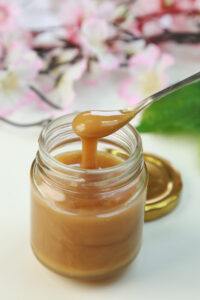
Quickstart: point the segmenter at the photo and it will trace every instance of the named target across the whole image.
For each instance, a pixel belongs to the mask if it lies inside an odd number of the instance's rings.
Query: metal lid
[[[144,156],[145,162],[148,172],[149,177],[148,181],[147,194],[147,199],[145,205],[145,221],[150,221],[161,217],[167,214],[173,210],[177,205],[179,200],[179,196],[182,189],[182,182],[181,177],[178,171],[166,160],[156,155],[147,153]],[[128,156],[127,155],[117,150],[111,149],[106,149],[106,151],[127,160]]]
[[[149,175],[148,187],[147,190],[147,198],[145,206],[145,221],[150,221],[161,217],[167,214],[175,208],[178,203],[180,193],[182,188],[182,184],[181,177],[178,171],[174,169],[170,163],[164,159],[156,155],[152,154],[148,154],[144,154],[145,161]]]

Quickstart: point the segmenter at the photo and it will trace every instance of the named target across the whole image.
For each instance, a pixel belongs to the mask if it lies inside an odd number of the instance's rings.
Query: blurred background
[[[0,0],[0,117],[3,122],[14,122],[16,126],[26,126],[67,113],[72,111],[93,108],[117,108],[133,105],[142,99],[178,80],[199,70],[200,54],[200,0],[154,0],[150,1],[140,0],[131,1],[125,0],[45,0],[41,1],[17,0]],[[183,110],[181,118],[183,118],[185,106],[188,110],[188,97],[180,103]],[[173,108],[168,107],[168,118]],[[182,94],[178,98],[185,98]],[[161,110],[167,109],[163,106]]]

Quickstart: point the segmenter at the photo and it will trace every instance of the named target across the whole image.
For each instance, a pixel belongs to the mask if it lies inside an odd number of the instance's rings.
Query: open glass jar
[[[140,248],[144,216],[144,206],[146,197],[147,175],[143,157],[142,146],[140,137],[134,128],[130,125],[126,126],[108,137],[100,139],[98,143],[98,150],[105,152],[109,149],[116,150],[128,155],[128,159],[124,160],[119,164],[103,169],[90,170],[82,169],[75,165],[71,166],[60,162],[55,158],[60,154],[81,149],[81,142],[72,129],[72,123],[74,113],[57,119],[48,124],[43,130],[39,139],[39,150],[31,168],[31,182],[32,220],[31,241],[33,250],[38,259],[49,268],[63,275],[81,278],[92,279],[106,277],[115,273],[120,270],[135,258]]]

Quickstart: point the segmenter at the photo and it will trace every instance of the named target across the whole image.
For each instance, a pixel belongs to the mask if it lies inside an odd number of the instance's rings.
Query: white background
[[[200,159],[198,141],[196,137],[176,136],[143,135],[143,143],[145,151],[156,153],[170,160],[181,173],[183,180],[183,190],[179,205],[171,214],[156,221],[145,224],[144,229],[143,245],[140,254],[134,263],[119,277],[106,282],[90,284],[62,277],[50,271],[41,265],[33,255],[30,246],[30,207],[29,184],[29,171],[31,163],[37,150],[37,139],[40,129],[19,130],[1,125],[0,130],[0,271],[0,300],[65,300],[74,300],[78,299],[87,300],[109,299],[144,300],[150,299],[157,300],[187,299],[200,300]],[[113,108],[122,105],[114,92],[115,80],[105,79],[101,83],[98,89],[94,87],[86,88],[81,85],[77,87],[78,97],[72,109],[101,108]],[[174,47],[179,61],[179,66],[172,73],[172,78],[178,78],[198,69],[199,53],[192,51],[188,56],[187,50],[180,50],[179,47]]]

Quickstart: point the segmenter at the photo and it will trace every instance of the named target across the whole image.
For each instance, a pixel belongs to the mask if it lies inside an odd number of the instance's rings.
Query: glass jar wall
[[[49,268],[63,275],[74,277],[92,279],[106,277],[115,273],[120,270],[134,259],[140,249],[144,215],[144,206],[146,197],[147,177],[142,150],[141,139],[133,127],[128,125],[111,135],[100,140],[98,144],[98,152],[108,161],[117,159],[110,155],[108,149],[118,150],[129,159],[119,161],[106,168],[91,170],[82,169],[75,164],[68,165],[56,159],[66,153],[74,157],[74,153],[80,156],[81,141],[73,132],[71,124],[74,114],[56,119],[50,123],[42,132],[39,139],[39,149],[31,169],[31,190],[32,212],[31,241],[33,250],[38,259]]]

